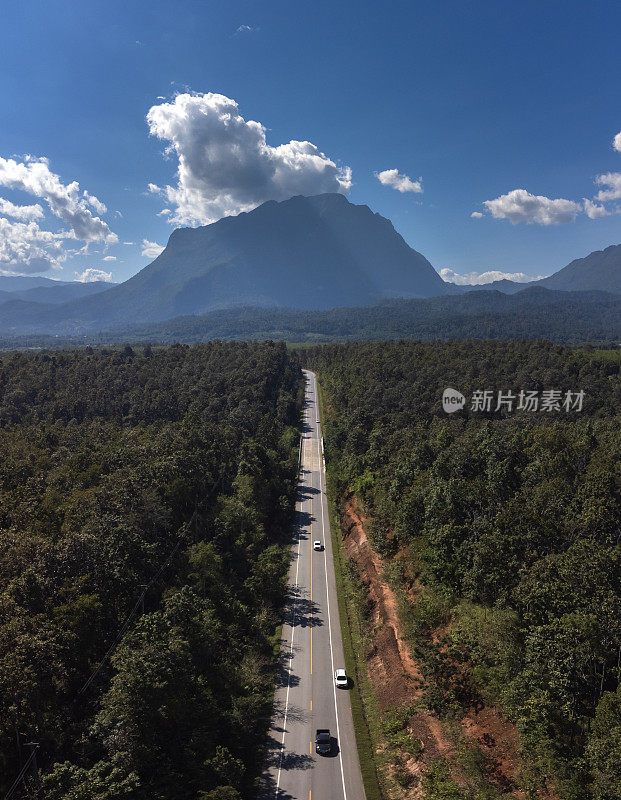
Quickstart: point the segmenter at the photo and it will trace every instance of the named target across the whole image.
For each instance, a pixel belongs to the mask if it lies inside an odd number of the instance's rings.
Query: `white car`
[[[313,545],[313,549],[316,551],[321,551],[323,548],[322,542],[319,540],[315,540]]]
[[[348,678],[344,669],[337,669],[335,672],[335,684],[337,688],[348,688]]]

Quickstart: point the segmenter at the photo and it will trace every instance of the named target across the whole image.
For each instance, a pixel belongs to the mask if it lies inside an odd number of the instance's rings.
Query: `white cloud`
[[[89,194],[87,190],[83,190],[83,197],[86,203],[94,209],[97,213],[101,214],[105,214],[107,210],[106,206],[99,199],[94,196]]]
[[[58,176],[50,171],[48,159],[27,156],[23,162],[18,162],[13,159],[0,158],[0,186],[25,192],[42,199],[47,203],[52,213],[70,226],[72,238],[86,242],[102,241],[108,244],[115,243],[118,239],[105,222],[91,212],[91,208],[100,214],[105,212],[105,205],[85,190],[80,194],[79,182],[75,181],[67,185],[63,184]]]
[[[440,274],[443,280],[459,285],[484,285],[499,280],[508,280],[520,283],[524,283],[539,279],[544,276],[538,276],[534,278],[521,272],[513,273],[508,273],[496,270],[490,270],[482,273],[472,272],[464,274],[460,274],[449,268],[440,269]]]
[[[595,179],[596,185],[608,187],[599,191],[595,197],[595,201],[604,202],[617,199],[621,199],[621,173],[616,173],[611,172],[598,175]]]
[[[253,27],[245,24],[241,24],[236,30],[236,34],[247,32],[252,32],[256,29]]]
[[[613,147],[616,151],[621,152],[621,132],[618,132],[613,139]]]
[[[106,272],[102,270],[94,268],[89,268],[80,273],[76,272],[76,281],[79,282],[87,283],[99,281],[110,282],[112,281],[112,272]]]
[[[156,258],[165,249],[164,246],[160,245],[156,242],[152,242],[144,238],[142,242],[142,247],[141,254],[149,258]]]
[[[162,191],[161,187],[160,187],[153,183],[149,182],[148,185],[147,189],[148,193],[153,194],[160,194]]]
[[[389,186],[402,193],[410,192],[419,193],[423,193],[422,182],[422,177],[415,181],[405,174],[399,173],[397,169],[389,169],[375,174],[382,185]]]
[[[39,226],[35,221],[23,222],[11,222],[7,219],[0,217],[0,270],[4,273],[36,273],[60,268],[60,264],[66,257],[66,252],[62,244],[63,234],[58,234],[43,230]]]
[[[564,224],[574,221],[581,208],[580,204],[566,199],[553,199],[543,196],[536,196],[523,189],[515,189],[493,200],[483,202],[487,209],[495,219],[508,219],[513,224],[524,223],[528,224],[553,225]]]
[[[43,209],[39,204],[29,205],[16,205],[4,198],[0,198],[0,214],[24,221],[29,220],[40,219],[44,217]]]
[[[583,199],[584,210],[587,216],[591,219],[596,219],[608,216],[612,213],[602,205],[598,205],[594,202],[586,198]]]
[[[117,257],[113,256],[105,256],[103,259],[103,261],[108,262],[112,262],[117,260]]]
[[[129,241],[125,241],[124,240],[123,245],[134,245],[134,242]]]
[[[199,94],[184,93],[176,96],[174,101],[152,106],[147,115],[150,134],[169,143],[166,151],[178,157],[177,186],[165,186],[165,197],[175,210],[169,221],[178,224],[206,224],[228,215],[250,210],[268,200],[283,200],[297,194],[311,195],[326,192],[347,192],[352,184],[350,167],[340,167],[310,142],[293,140],[275,147],[266,144],[266,129],[261,123],[243,118],[235,101],[225,96],[213,93]]]
[[[484,215],[483,213],[476,211],[474,212],[472,212],[470,216],[473,218],[478,219],[483,217]]]

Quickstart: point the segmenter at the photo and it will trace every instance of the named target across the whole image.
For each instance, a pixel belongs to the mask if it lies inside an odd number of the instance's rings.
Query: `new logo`
[[[448,388],[444,390],[442,397],[442,402],[443,410],[447,413],[453,413],[464,407],[466,400],[463,394],[456,390],[451,388]]]

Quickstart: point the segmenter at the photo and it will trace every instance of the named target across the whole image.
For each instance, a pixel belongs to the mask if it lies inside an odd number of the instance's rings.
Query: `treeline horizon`
[[[149,342],[163,344],[204,342],[215,339],[232,340],[278,340],[300,343],[319,343],[327,341],[377,341],[393,339],[424,340],[501,339],[540,339],[577,345],[592,343],[610,344],[621,340],[621,296],[603,292],[563,292],[535,287],[512,295],[488,290],[473,291],[463,295],[409,300],[388,300],[377,305],[314,311],[287,308],[233,307],[197,315],[176,317],[165,321],[138,325],[127,324],[100,331],[84,331],[73,334],[66,330],[47,334],[34,332],[2,331],[0,322],[0,348],[56,347],[99,346]]]

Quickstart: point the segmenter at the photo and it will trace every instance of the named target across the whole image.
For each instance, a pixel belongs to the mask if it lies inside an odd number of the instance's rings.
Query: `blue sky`
[[[550,274],[573,259],[621,240],[621,136],[616,151],[612,140],[621,130],[621,3],[531,0],[515,3],[451,1],[319,2],[303,4],[272,0],[73,2],[31,0],[4,4],[0,38],[0,272],[37,272],[70,281],[86,270],[101,270],[122,281],[150,262],[142,242],[165,244],[176,222],[197,224],[291,192],[338,189],[391,219],[397,230],[439,270],[447,268],[461,274],[491,270],[535,276]],[[236,132],[229,142],[226,115],[236,121]],[[264,132],[246,124],[250,119],[263,124]],[[179,156],[187,171],[179,180]],[[288,144],[309,141],[316,149]]]

